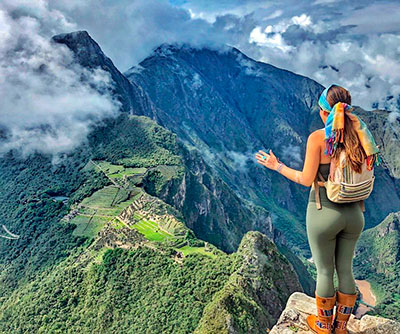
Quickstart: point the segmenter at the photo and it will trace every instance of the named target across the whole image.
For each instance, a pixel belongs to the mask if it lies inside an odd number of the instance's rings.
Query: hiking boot
[[[337,295],[336,310],[334,317],[332,326],[335,334],[348,334],[346,327],[354,306],[357,298],[357,294],[345,294],[337,290]]]
[[[311,330],[315,333],[321,334],[332,333],[332,328],[333,312],[335,304],[336,298],[336,294],[332,297],[321,297],[317,295],[316,290],[315,292],[317,312],[317,316],[313,314],[309,315],[306,320],[307,324]]]

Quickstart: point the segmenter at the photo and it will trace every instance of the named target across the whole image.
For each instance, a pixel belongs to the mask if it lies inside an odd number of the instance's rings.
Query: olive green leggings
[[[339,284],[338,288],[340,292],[348,294],[356,294],[355,282],[352,269],[354,252],[357,241],[364,227],[364,215],[361,209],[359,202],[344,204],[323,201],[321,210],[317,210],[315,202],[309,201],[307,208],[306,221],[307,234],[313,260],[316,266],[317,274],[316,292],[318,296],[325,297],[332,297],[335,293],[333,280],[335,267]]]

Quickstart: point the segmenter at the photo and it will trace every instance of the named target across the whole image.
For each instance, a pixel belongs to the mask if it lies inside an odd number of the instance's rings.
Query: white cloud
[[[249,41],[249,43],[255,43],[259,46],[261,46],[271,48],[276,48],[281,50],[284,52],[286,52],[292,49],[292,47],[286,44],[283,39],[281,34],[279,33],[270,33],[271,30],[268,26],[265,30],[266,34],[261,31],[261,27],[257,26],[259,27],[254,28],[250,34]]]
[[[92,125],[99,124],[105,117],[117,115],[119,102],[113,100],[108,91],[111,84],[109,73],[97,68],[93,72],[80,66],[74,62],[72,53],[65,45],[50,43],[50,36],[43,35],[47,32],[73,26],[58,11],[54,12],[47,9],[44,1],[37,1],[37,7],[33,7],[29,1],[4,3],[0,6],[0,23],[2,33],[0,37],[0,126],[5,137],[0,143],[0,153],[3,154],[11,149],[19,150],[25,157],[34,151],[55,155],[68,152],[84,141]]]
[[[262,71],[254,60],[245,58],[242,54],[237,54],[236,60],[237,60],[240,66],[242,66],[242,67],[247,75],[257,76],[260,77],[264,76],[264,75],[263,71]]]
[[[300,146],[297,146],[290,144],[285,147],[285,149],[282,154],[282,161],[291,166],[300,167],[302,163],[301,150]]]
[[[226,157],[231,161],[233,169],[240,171],[244,173],[247,172],[247,162],[251,160],[252,152],[244,153],[230,150],[226,152]]]
[[[312,23],[310,16],[307,15],[303,13],[299,16],[293,16],[291,20],[292,20],[293,24],[296,24],[305,27],[310,26]]]

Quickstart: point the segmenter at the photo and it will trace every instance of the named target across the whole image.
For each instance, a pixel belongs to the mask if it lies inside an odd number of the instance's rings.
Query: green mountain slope
[[[388,318],[400,320],[399,312],[400,306],[400,212],[389,214],[383,222],[375,227],[363,232],[357,245],[354,261],[354,272],[356,276],[369,281],[378,298],[378,305],[368,314],[378,314]]]
[[[297,276],[293,271],[289,262],[277,249],[274,244],[261,234],[257,232],[249,232],[243,238],[237,252],[238,270],[231,275],[221,290],[214,295],[212,302],[207,305],[199,325],[194,333],[198,334],[215,333],[265,333],[267,328],[271,328],[284,308],[288,297],[292,291],[298,291],[300,286]]]
[[[191,153],[184,153],[184,147],[177,143],[175,135],[144,116],[134,116],[123,113],[117,120],[109,120],[90,134],[89,141],[69,155],[56,166],[51,165],[51,159],[39,156],[32,157],[27,161],[19,160],[15,151],[2,161],[1,173],[3,185],[2,213],[13,218],[7,221],[8,229],[21,237],[15,240],[1,240],[1,266],[0,333],[20,332],[71,333],[115,332],[190,333],[198,326],[204,308],[245,263],[239,252],[228,255],[209,243],[198,239],[186,224],[184,214],[158,197],[159,193],[169,194],[185,185],[184,192],[179,197],[182,202],[188,202],[185,214],[198,214],[193,207],[197,203],[191,192],[198,196],[205,192],[215,208],[233,205],[226,200],[236,198],[229,187],[211,173],[204,173],[208,178],[198,178],[193,169],[199,165],[208,168],[202,160],[186,162]],[[281,292],[273,285],[270,292],[285,300],[292,291],[303,291],[293,268],[266,236],[257,242],[257,252],[266,252],[273,248],[273,256],[269,257],[270,269],[264,278],[277,275],[273,268],[280,268],[280,261],[285,262],[285,272],[290,271],[292,278],[290,288]],[[250,213],[242,208],[231,210],[231,214],[241,213],[241,217],[246,222],[255,214],[261,215],[264,211],[253,206],[255,211]],[[221,204],[208,187],[220,191],[227,202]],[[254,287],[249,290],[249,301],[257,295]],[[232,233],[242,226],[231,225]],[[268,325],[274,321],[274,316],[268,316]],[[254,267],[264,267],[263,262]],[[273,308],[264,307],[268,312]]]

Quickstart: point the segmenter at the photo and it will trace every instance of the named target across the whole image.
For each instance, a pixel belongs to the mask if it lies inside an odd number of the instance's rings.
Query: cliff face
[[[196,150],[189,151],[185,145],[180,145],[182,155],[185,166],[185,172],[182,179],[178,182],[172,182],[168,184],[156,195],[182,212],[187,226],[193,230],[199,238],[206,240],[228,252],[236,250],[244,234],[251,230],[257,230],[265,234],[272,240],[286,242],[281,233],[273,226],[271,215],[266,209],[256,205],[238,196],[214,171]]]
[[[373,271],[379,274],[383,274],[388,277],[392,277],[397,274],[393,269],[393,267],[400,262],[400,212],[396,212],[388,215],[382,223],[375,227],[364,232],[360,238],[355,253],[357,261],[357,265],[361,261],[365,268]]]
[[[287,304],[278,321],[269,333],[272,334],[291,334],[295,333],[300,334],[308,334],[311,332],[306,323],[306,317],[310,314],[316,314],[316,306],[315,299],[299,292],[295,292],[289,297]],[[365,315],[360,319],[356,319],[352,313],[347,327],[352,334],[391,334],[400,333],[400,323],[392,320],[380,317]]]

